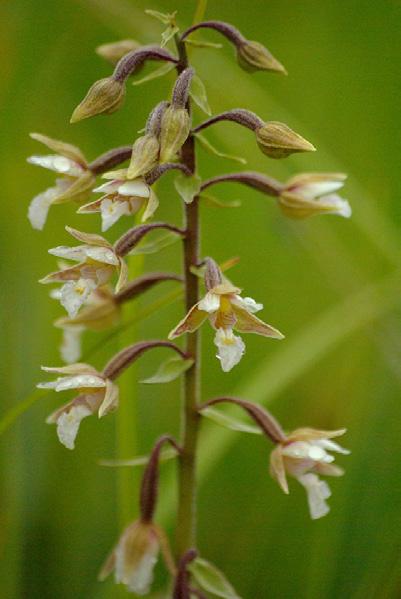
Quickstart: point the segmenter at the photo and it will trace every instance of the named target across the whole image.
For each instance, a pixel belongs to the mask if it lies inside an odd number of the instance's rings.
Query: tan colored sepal
[[[241,333],[252,333],[271,338],[283,340],[285,336],[278,330],[264,322],[253,314],[244,309],[232,304],[232,308],[236,317],[235,329]]]
[[[156,135],[148,134],[137,139],[133,146],[130,164],[127,173],[127,179],[133,179],[146,174],[157,164],[160,146]]]
[[[214,287],[210,290],[210,292],[216,295],[238,294],[239,294],[243,291],[241,289],[235,286],[226,279],[220,284]]]
[[[118,110],[123,103],[125,98],[125,85],[111,77],[102,79],[94,83],[83,100],[74,111],[70,120],[71,124],[99,114],[110,114]]]
[[[85,244],[90,245],[109,248],[112,248],[112,245],[103,237],[97,234],[82,232],[75,229],[67,225],[65,228],[67,232],[79,241]]]
[[[102,288],[97,290],[98,295],[105,295],[96,304],[92,305],[84,306],[81,310],[75,317],[71,318],[67,316],[57,319],[53,324],[59,328],[64,328],[70,326],[76,326],[81,325],[88,329],[95,331],[99,331],[109,328],[115,324],[118,320],[120,312],[119,306],[114,302],[113,295],[109,292],[104,292]]]
[[[43,144],[50,149],[61,155],[74,161],[81,165],[82,167],[87,168],[87,162],[85,157],[79,148],[71,144],[58,140],[53,139],[47,136],[37,133],[30,133],[30,137],[35,140]]]
[[[181,149],[187,138],[190,132],[191,124],[191,120],[188,111],[184,108],[176,108],[170,105],[164,112],[161,123],[160,144],[160,162],[167,162],[175,159],[178,153]]]
[[[131,39],[125,39],[116,42],[108,43],[100,45],[96,49],[96,53],[103,58],[109,62],[114,65],[124,56],[128,53],[137,49],[142,45],[135,40]]]
[[[276,159],[280,159],[285,158],[294,153],[309,151],[317,151],[312,144],[296,133],[283,123],[271,121],[266,123],[255,131],[257,142],[262,152],[271,158]]]
[[[148,220],[153,216],[157,209],[159,205],[159,201],[158,197],[151,187],[150,189],[150,193],[149,198],[147,202],[146,207],[141,219],[142,222],[146,222]]]
[[[115,410],[118,406],[119,398],[119,390],[118,386],[114,384],[111,380],[107,379],[105,391],[104,398],[98,410],[98,414],[99,418],[100,418]]]
[[[128,275],[129,277],[128,267],[126,263],[123,258],[119,257],[119,275],[115,290],[116,292],[117,293],[126,287],[126,286],[128,282]]]
[[[285,216],[292,219],[301,220],[317,214],[334,212],[332,203],[324,201],[324,197],[319,199],[307,199],[296,193],[285,191],[282,192],[278,198],[278,203],[281,210]]]
[[[287,435],[287,440],[291,442],[300,441],[313,441],[325,439],[330,439],[335,438],[341,436],[347,432],[347,428],[338,429],[333,431],[321,430],[307,427],[303,427],[293,431]]]
[[[90,365],[85,363],[78,362],[76,363],[62,366],[58,367],[50,367],[42,366],[40,370],[51,373],[57,373],[66,375],[70,375],[91,374],[95,376],[100,374],[94,367]]]
[[[204,311],[199,310],[198,306],[194,305],[188,313],[169,334],[168,337],[171,340],[175,338],[180,336],[185,333],[191,333],[197,330],[203,323],[208,317],[208,313]]]
[[[289,494],[289,489],[286,474],[284,462],[282,454],[282,449],[281,445],[277,445],[277,447],[271,452],[270,457],[270,473],[272,477],[276,480],[284,492],[285,494]]]
[[[72,184],[54,198],[52,204],[60,204],[70,200],[73,200],[79,202],[85,201],[88,197],[96,183],[96,178],[91,171],[87,170],[82,175],[72,182]]]
[[[287,72],[283,65],[260,43],[256,41],[248,41],[248,40],[239,46],[237,50],[237,57],[239,65],[247,72],[253,72],[262,70],[265,71],[277,72],[287,74]]]
[[[62,283],[68,281],[78,281],[81,277],[81,270],[82,264],[78,264],[71,267],[65,268],[59,271],[55,271],[50,273],[38,281],[39,283],[44,284],[58,282]],[[93,267],[93,278],[95,278],[95,270]]]

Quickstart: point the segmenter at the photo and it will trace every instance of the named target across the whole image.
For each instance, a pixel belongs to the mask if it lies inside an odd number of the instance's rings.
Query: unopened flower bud
[[[89,90],[87,94],[80,104],[76,107],[69,122],[74,123],[87,118],[100,114],[109,114],[119,109],[123,102],[125,97],[125,88],[124,83],[117,81],[112,77],[97,80]]]
[[[133,179],[146,174],[157,164],[160,147],[158,139],[155,135],[149,133],[137,139],[133,146],[131,160],[127,173],[127,179]]]
[[[161,123],[160,144],[160,162],[167,162],[175,158],[189,135],[191,126],[191,120],[188,111],[184,108],[177,108],[171,105],[166,110],[163,115]]]
[[[315,147],[309,142],[289,128],[287,125],[279,122],[270,121],[255,130],[257,142],[262,152],[271,158],[276,159],[285,158],[293,153],[309,151],[316,151]]]
[[[286,70],[282,64],[260,43],[256,41],[249,41],[247,40],[237,47],[237,58],[239,65],[246,71],[251,72],[260,71],[258,70],[277,72],[287,74]]]
[[[114,65],[124,56],[128,53],[137,49],[142,45],[138,42],[131,39],[125,39],[117,42],[102,44],[96,48],[96,53],[103,58],[109,62]]]

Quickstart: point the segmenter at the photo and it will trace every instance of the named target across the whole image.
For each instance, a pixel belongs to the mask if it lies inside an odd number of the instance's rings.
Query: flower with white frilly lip
[[[64,283],[59,292],[60,301],[67,311],[71,319],[76,316],[80,308],[86,301],[94,290],[98,287],[105,285],[116,271],[119,276],[116,286],[116,291],[120,290],[126,285],[128,276],[127,267],[123,259],[115,253],[112,245],[100,235],[84,233],[66,226],[67,231],[76,239],[83,242],[83,245],[73,247],[61,246],[51,249],[49,253],[63,259],[78,261],[77,265],[54,272],[41,279],[41,283],[47,283],[60,282]]]
[[[82,419],[97,412],[100,418],[117,408],[119,392],[117,385],[105,377],[90,365],[82,363],[78,363],[60,367],[41,367],[44,371],[64,375],[53,381],[40,383],[36,386],[41,389],[53,389],[57,392],[68,390],[77,390],[79,395],[47,417],[46,423],[56,423],[58,437],[61,443],[69,449],[74,449],[76,439]]]
[[[241,290],[226,280],[210,289],[207,293],[188,313],[184,318],[169,334],[170,340],[186,333],[191,333],[198,329],[208,317],[212,326],[216,331],[214,342],[218,349],[217,356],[221,363],[223,371],[228,372],[240,361],[245,349],[245,345],[241,338],[233,334],[233,330],[245,333],[255,333],[267,337],[282,339],[283,335],[276,329],[265,323],[253,314],[262,309],[264,305],[256,303],[253,299],[248,297],[244,298],[240,296]]]
[[[153,572],[161,548],[164,554],[166,543],[163,531],[153,523],[138,519],[130,524],[121,535],[115,547],[105,562],[99,574],[99,580],[103,581],[113,570],[116,583],[126,585],[128,591],[141,595],[145,595],[149,592],[153,579]]]
[[[284,214],[290,218],[301,219],[317,214],[336,214],[348,218],[352,215],[352,210],[347,200],[344,199],[334,192],[343,187],[347,175],[340,173],[306,173],[292,177],[283,188],[278,198],[279,205]]]
[[[332,494],[326,482],[320,480],[318,475],[335,476],[340,476],[344,473],[341,468],[333,464],[335,458],[328,452],[332,451],[348,455],[350,452],[331,440],[345,433],[347,429],[341,429],[334,431],[323,431],[310,428],[300,428],[289,434],[283,442],[277,444],[276,448],[272,451],[270,461],[270,472],[287,495],[289,491],[286,474],[292,475],[306,489],[311,519],[318,519],[327,514],[330,509],[325,500]]]
[[[102,231],[106,231],[124,215],[133,215],[143,209],[142,220],[143,222],[151,218],[159,206],[159,201],[155,193],[141,176],[130,180],[127,176],[128,169],[123,169],[116,171],[112,171],[103,175],[103,178],[112,179],[93,190],[95,192],[100,192],[105,194],[100,198],[79,208],[78,213],[89,213],[100,212],[102,220]]]
[[[95,176],[90,170],[85,157],[76,146],[33,132],[30,136],[57,153],[49,155],[33,155],[27,159],[28,163],[43,167],[56,172],[59,176],[54,187],[49,188],[35,197],[31,202],[28,212],[28,217],[33,228],[42,230],[46,222],[48,211],[51,205],[61,203],[72,200],[81,202],[87,199],[95,183]]]

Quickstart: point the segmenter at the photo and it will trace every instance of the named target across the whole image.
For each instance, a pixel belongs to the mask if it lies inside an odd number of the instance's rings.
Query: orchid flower
[[[118,271],[119,276],[116,288],[117,292],[124,287],[127,281],[127,267],[123,259],[117,255],[112,246],[108,241],[99,235],[80,232],[70,227],[65,228],[76,239],[84,243],[76,247],[60,246],[49,250],[49,253],[63,259],[78,261],[77,265],[54,272],[41,279],[41,283],[63,282],[64,284],[60,290],[60,303],[65,307],[71,319],[76,316],[80,308],[95,289],[106,284],[110,279],[114,272]]]
[[[75,441],[82,419],[97,412],[100,418],[118,407],[118,388],[111,380],[106,378],[89,364],[78,363],[61,367],[42,367],[43,371],[64,375],[53,381],[40,383],[36,386],[41,389],[53,389],[57,392],[68,390],[77,390],[79,394],[74,399],[57,410],[47,418],[47,423],[57,423],[57,432],[60,442],[69,449],[74,449]]]
[[[46,222],[48,211],[51,205],[73,200],[78,201],[85,201],[89,195],[95,183],[95,176],[90,170],[87,162],[81,151],[73,145],[32,132],[31,137],[57,153],[49,155],[33,155],[27,159],[28,163],[43,167],[55,172],[60,176],[56,180],[56,185],[47,189],[35,197],[29,206],[28,217],[33,228],[42,230]]]
[[[329,486],[319,478],[318,474],[330,476],[340,476],[344,473],[341,468],[333,464],[334,457],[328,452],[332,451],[348,455],[350,452],[331,440],[345,433],[345,428],[333,431],[324,431],[307,428],[300,428],[287,435],[285,440],[277,445],[271,454],[270,465],[271,474],[277,481],[285,493],[290,493],[286,477],[287,473],[296,478],[305,489],[307,493],[309,508],[312,519],[317,519],[327,514],[329,510],[326,500],[331,494]]]

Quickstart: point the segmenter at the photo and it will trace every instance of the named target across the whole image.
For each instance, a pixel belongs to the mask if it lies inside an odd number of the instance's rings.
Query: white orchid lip
[[[75,317],[82,306],[96,287],[96,283],[89,279],[84,279],[82,278],[77,281],[67,281],[60,290],[60,303],[66,310],[70,318]]]
[[[217,357],[220,361],[223,372],[228,372],[239,363],[245,351],[245,345],[242,339],[238,336],[234,335],[231,329],[226,330],[224,329],[218,329],[215,336],[214,342],[218,349]]]
[[[57,434],[60,442],[68,449],[73,450],[75,447],[75,442],[79,429],[81,421],[92,414],[91,410],[83,404],[72,407],[70,411],[62,413],[57,420]]]
[[[324,197],[322,199],[327,205],[332,204],[332,212],[341,216],[345,218],[350,218],[352,215],[352,209],[348,201],[342,198],[336,194],[332,194]]]
[[[120,219],[121,216],[130,214],[130,205],[125,201],[113,201],[107,198],[101,200],[100,209],[102,221],[102,230],[103,232],[107,230]]]
[[[53,201],[61,191],[57,186],[48,189],[34,197],[31,202],[28,209],[28,218],[33,228],[39,230],[43,230],[47,217],[49,209]]]

